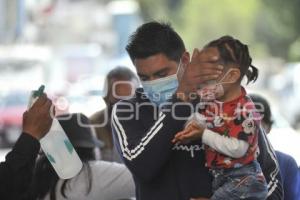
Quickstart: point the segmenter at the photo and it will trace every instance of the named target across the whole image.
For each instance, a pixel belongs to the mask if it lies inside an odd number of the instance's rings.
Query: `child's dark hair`
[[[126,47],[126,49],[132,61],[138,58],[145,58],[161,53],[165,55],[169,59],[178,62],[185,51],[184,43],[180,36],[173,29],[170,24],[151,21],[153,22],[146,23],[142,25],[132,34]]]
[[[257,80],[258,76],[258,69],[252,65],[252,59],[249,53],[248,46],[244,44],[238,40],[230,36],[224,36],[216,40],[212,41],[205,46],[205,48],[214,47],[218,49],[221,58],[224,63],[224,64],[233,63],[238,64],[240,68],[241,75],[240,82],[245,75],[246,75],[247,79],[247,85],[250,81],[254,82]]]

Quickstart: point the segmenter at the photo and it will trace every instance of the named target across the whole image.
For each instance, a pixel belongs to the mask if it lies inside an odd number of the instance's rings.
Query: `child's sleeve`
[[[239,158],[243,157],[246,153],[249,147],[249,145],[253,145],[255,142],[255,138],[257,134],[257,129],[255,120],[253,116],[250,111],[244,111],[237,114],[234,119],[230,120],[229,118],[229,127],[223,134],[219,134],[211,130],[206,129],[203,134],[202,138],[202,142],[207,145],[219,152],[233,158]]]
[[[248,143],[242,140],[238,140],[237,138],[223,136],[211,130],[207,129],[205,129],[205,130],[202,137],[202,142],[210,147],[214,149],[218,152],[231,157],[234,158],[238,158],[243,157],[246,153],[249,147]]]

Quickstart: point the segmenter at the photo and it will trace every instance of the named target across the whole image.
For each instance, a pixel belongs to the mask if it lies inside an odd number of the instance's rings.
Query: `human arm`
[[[202,132],[201,132],[196,128],[193,130],[184,130],[184,132],[179,132],[180,135],[176,135],[174,140],[172,141],[175,143],[179,141],[183,143],[186,143],[193,140],[202,138],[202,143],[203,143],[209,146],[214,149],[218,152],[224,154],[233,158],[239,158],[244,156],[247,151],[249,147],[249,145],[247,142],[233,138],[223,136],[215,132],[208,129],[206,129]]]
[[[279,156],[282,156],[283,158],[283,166],[280,166],[281,167],[279,168],[284,170],[280,172],[284,180],[283,189],[284,187],[284,195],[285,199],[294,200],[298,200],[298,194],[300,190],[300,187],[298,177],[298,167],[296,162],[294,158],[289,155],[279,152],[276,151],[277,158],[279,158]],[[279,166],[280,165],[282,162],[279,162]]]
[[[20,199],[22,195],[26,193],[28,188],[28,184],[31,180],[33,170],[36,158],[40,148],[40,145],[37,139],[26,133],[22,133],[11,152],[8,153],[5,162],[0,163],[0,175],[1,179],[0,184],[0,191],[1,197],[7,197],[3,199]]]
[[[139,107],[139,118],[136,119],[136,110],[129,112],[130,108],[136,108],[134,103],[123,101],[116,104],[113,110],[112,117],[112,128],[116,145],[120,155],[123,159],[126,166],[127,166],[134,176],[144,181],[151,181],[159,172],[166,162],[167,162],[172,151],[173,145],[171,141],[175,133],[182,129],[186,119],[188,118],[191,112],[190,105],[180,101],[174,96],[159,114],[157,119],[152,119],[153,112],[146,107]],[[176,120],[175,117],[182,118],[182,120]],[[145,166],[147,169],[145,172]]]
[[[51,101],[44,95],[39,98],[32,108],[25,112],[23,116],[23,132],[17,141],[11,152],[7,154],[5,162],[0,164],[0,190],[1,198],[6,199],[22,199],[27,191],[32,177],[32,173],[34,166],[36,157],[38,153],[40,147],[38,139],[44,136],[48,131],[51,125],[52,121],[49,112],[50,108],[52,105]]]
[[[206,129],[203,134],[202,138],[202,142],[207,145],[214,149],[218,152],[233,158],[239,158],[243,157],[246,153],[249,147],[248,143],[242,140],[236,139],[238,138],[228,137],[224,136],[212,131],[208,129]]]
[[[179,142],[186,143],[193,140],[202,139],[203,143],[214,149],[218,152],[224,154],[233,158],[239,158],[244,156],[250,146],[247,142],[233,137],[221,135],[218,133],[206,128],[205,117],[198,113],[194,113],[190,118],[187,123],[184,130],[176,134],[174,140],[173,138],[173,143]],[[230,130],[233,131],[235,130]]]
[[[259,127],[258,142],[259,150],[258,162],[259,162],[266,180],[268,188],[268,196],[267,200],[282,200],[284,196],[283,188],[281,178],[280,170],[279,166],[275,152],[268,139],[265,132],[262,128],[263,127]]]

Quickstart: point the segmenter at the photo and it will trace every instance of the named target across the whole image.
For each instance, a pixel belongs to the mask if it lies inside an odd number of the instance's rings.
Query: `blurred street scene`
[[[116,66],[125,66],[135,71],[134,67],[126,53],[125,47],[130,35],[140,24],[152,20],[165,21],[170,22],[183,38],[186,44],[187,50],[191,52],[196,47],[200,48],[209,41],[228,34],[233,36],[248,44],[256,66],[260,71],[259,79],[255,84],[247,86],[249,92],[261,94],[268,99],[271,103],[275,123],[270,137],[275,146],[290,154],[300,163],[300,133],[300,54],[300,23],[299,0],[282,1],[278,0],[251,0],[247,1],[233,0],[214,1],[208,0],[163,0],[159,1],[143,0],[0,0],[0,144],[1,150],[0,157],[2,161],[6,153],[12,146],[20,134],[23,113],[27,108],[30,91],[36,89],[43,83],[46,87],[46,91],[57,107],[57,113],[81,112],[88,116],[106,107],[102,98],[103,92],[104,79],[107,73]]]

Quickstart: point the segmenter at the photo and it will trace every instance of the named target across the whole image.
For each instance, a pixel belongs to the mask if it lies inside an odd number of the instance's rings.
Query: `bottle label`
[[[66,139],[65,138],[64,143],[69,153],[72,154],[74,150],[74,148],[70,141]]]
[[[51,163],[56,163],[55,159],[54,158],[51,154],[47,153],[46,154],[46,155],[48,159]]]

